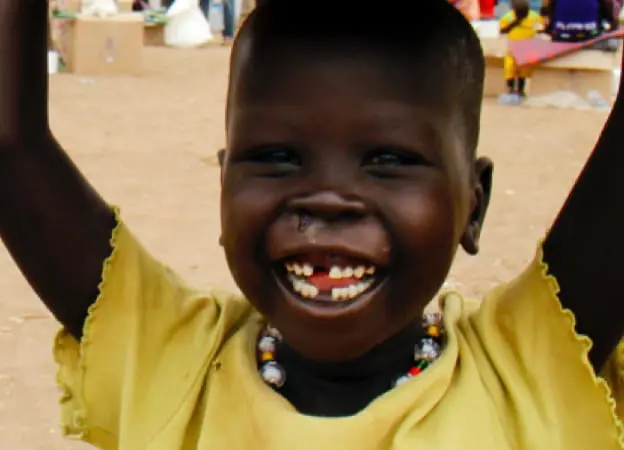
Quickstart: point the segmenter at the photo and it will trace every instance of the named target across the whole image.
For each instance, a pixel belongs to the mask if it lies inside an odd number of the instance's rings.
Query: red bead
[[[423,370],[418,367],[412,367],[409,371],[408,373],[412,376],[415,376],[421,373],[422,371]]]

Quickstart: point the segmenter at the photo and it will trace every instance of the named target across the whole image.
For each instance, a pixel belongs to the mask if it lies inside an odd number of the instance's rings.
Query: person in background
[[[495,9],[496,13],[496,17],[501,18],[512,10],[511,0],[497,0]],[[548,3],[548,0],[529,0],[529,6],[530,10],[535,12],[540,13],[544,7],[544,4]]]
[[[549,10],[549,24],[548,31],[554,42],[583,42],[597,37],[605,31],[611,29],[617,29],[619,25],[619,17],[622,7],[622,0],[551,0]]]
[[[224,21],[223,36],[225,42],[231,42],[234,37],[236,26],[235,0],[221,0],[223,8],[223,17]],[[211,0],[199,0],[201,10],[205,15],[207,19],[209,19],[211,6]]]
[[[544,23],[542,16],[531,9],[528,0],[511,0],[511,5],[512,9],[500,19],[499,25],[501,34],[506,34],[509,41],[526,40],[535,38],[543,27]],[[504,72],[510,103],[515,103],[526,96],[526,83],[531,74],[531,68],[518,68],[512,55],[508,53],[504,59]]]

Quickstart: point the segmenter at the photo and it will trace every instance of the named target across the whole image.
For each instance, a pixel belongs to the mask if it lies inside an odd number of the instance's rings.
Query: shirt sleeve
[[[624,421],[624,340],[622,340],[612,354],[602,370],[600,374],[604,379],[610,388],[613,398],[616,403],[616,408],[617,414],[620,420]]]
[[[623,431],[616,413],[616,406],[608,384],[593,370],[588,357],[592,343],[589,338],[576,333],[575,318],[571,311],[563,308],[558,298],[559,287],[555,278],[550,275],[540,247],[534,260],[522,274],[510,283],[496,288],[488,294],[477,312],[470,315],[469,328],[475,332],[476,339],[472,343],[472,347],[482,349],[482,367],[487,368],[482,371],[495,402],[508,405],[516,414],[514,426],[529,430],[543,429],[547,424],[557,423],[557,430],[579,437],[579,448],[612,448],[614,441],[622,442]],[[577,432],[588,427],[595,431],[592,437],[601,436],[604,442],[589,441],[591,435]],[[586,446],[581,445],[583,439],[587,439]]]
[[[500,18],[499,23],[499,28],[502,29],[508,26],[513,22],[514,18],[513,14],[514,13],[510,12]]]
[[[144,249],[121,221],[112,235],[112,253],[104,264],[99,295],[86,320],[83,337],[80,343],[62,328],[54,344],[54,356],[59,366],[58,383],[61,390],[61,424],[64,435],[91,443],[101,448],[118,448],[123,435],[139,429],[142,435],[153,434],[182,407],[185,398],[201,386],[202,378],[230,324],[223,322],[223,317],[230,317],[233,324],[242,312],[241,302],[229,302],[218,296],[204,294],[190,287],[173,272],[155,259]]]

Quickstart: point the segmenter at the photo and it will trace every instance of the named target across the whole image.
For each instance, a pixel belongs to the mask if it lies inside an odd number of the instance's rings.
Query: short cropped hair
[[[479,39],[472,26],[457,9],[446,0],[396,0],[392,2],[364,2],[360,0],[336,0],[329,2],[315,2],[300,0],[258,0],[256,8],[242,25],[237,42],[252,36],[255,48],[272,45],[282,40],[303,41],[324,46],[329,50],[343,42],[355,42],[379,52],[387,49],[404,60],[419,63],[419,57],[426,54],[433,65],[425,67],[433,77],[440,76],[440,70],[453,82],[462,123],[466,148],[474,156],[478,144],[485,69],[484,57]],[[237,44],[234,45],[232,72],[236,70],[236,60]]]

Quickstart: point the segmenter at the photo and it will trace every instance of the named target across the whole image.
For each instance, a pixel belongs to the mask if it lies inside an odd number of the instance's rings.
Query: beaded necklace
[[[414,363],[407,373],[399,374],[392,384],[393,388],[418,375],[438,359],[441,353],[444,334],[441,315],[437,313],[427,313],[423,315],[422,324],[425,334],[414,347]],[[282,365],[276,360],[277,347],[282,340],[281,332],[268,324],[260,334],[257,345],[257,356],[260,376],[266,384],[276,389],[280,389],[286,381],[286,372]]]

